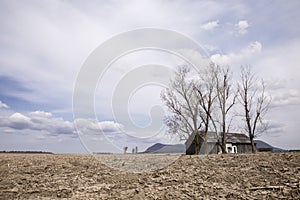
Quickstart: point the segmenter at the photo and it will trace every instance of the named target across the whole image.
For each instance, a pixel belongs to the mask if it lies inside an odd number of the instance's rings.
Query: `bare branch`
[[[175,78],[170,81],[170,87],[165,90],[161,93],[161,98],[167,107],[169,111],[172,115],[166,117],[164,121],[168,128],[168,132],[174,134],[178,135],[180,139],[187,139],[192,133],[196,133],[202,125],[202,121],[198,114],[199,112],[199,101],[197,100],[197,96],[193,86],[194,84],[189,78],[190,69],[186,66],[182,66],[178,68],[175,74]]]
[[[240,104],[244,107],[244,117],[246,124],[245,129],[249,136],[252,147],[252,152],[256,153],[256,150],[253,139],[258,135],[262,133],[266,130],[267,126],[263,119],[269,108],[270,102],[267,97],[265,92],[266,88],[265,83],[262,81],[260,85],[255,85],[257,79],[251,71],[250,65],[242,68],[241,73],[241,82],[239,85],[238,96]],[[260,129],[257,129],[259,125]]]

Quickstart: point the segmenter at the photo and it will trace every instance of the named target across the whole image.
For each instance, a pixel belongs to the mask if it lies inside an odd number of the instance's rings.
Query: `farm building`
[[[240,133],[227,133],[226,149],[228,153],[248,153],[252,152],[251,145],[249,138],[249,137],[244,134]],[[217,145],[217,137],[215,132],[208,132],[206,149],[209,154],[216,154],[220,152],[221,152],[221,148]],[[195,134],[192,134],[185,143],[186,147],[186,153],[187,155],[191,155],[195,154]],[[204,140],[200,133],[199,139],[201,148],[200,150],[200,154],[204,154],[205,153]]]

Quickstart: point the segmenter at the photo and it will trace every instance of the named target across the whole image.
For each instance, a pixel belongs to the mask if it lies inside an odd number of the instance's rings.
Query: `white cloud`
[[[215,54],[211,56],[211,60],[215,63],[221,65],[231,65],[235,66],[236,65],[240,66],[241,65],[250,64],[251,61],[249,60],[256,54],[260,53],[262,49],[262,45],[260,42],[256,41],[251,43],[246,47],[240,51],[240,53],[219,54]]]
[[[203,45],[203,48],[207,51],[211,52],[217,50],[218,48],[216,46],[208,44],[204,44],[206,45]]]
[[[207,30],[212,30],[219,26],[219,21],[217,20],[213,21],[211,21],[206,23],[201,26],[202,29]]]
[[[283,109],[282,112],[286,112],[283,110],[288,106],[293,106],[300,105],[300,90],[299,86],[300,84],[299,77],[300,73],[298,69],[300,60],[299,54],[300,48],[299,49],[300,39],[296,40],[291,40],[291,41],[273,46],[269,46],[268,48],[264,48],[260,58],[256,60],[254,65],[260,76],[266,80],[267,87],[272,98],[271,106]],[[279,115],[283,114],[278,112],[278,116]]]
[[[19,113],[15,113],[9,116],[10,117],[1,116],[0,119],[0,127],[12,129],[17,131],[19,130],[23,130],[40,131],[45,132],[51,135],[68,134],[73,134],[75,133],[72,122],[66,121],[61,118],[53,117],[51,113],[46,112],[42,111],[36,111],[28,114],[27,116],[23,114]]]
[[[298,90],[294,89],[292,89],[282,88],[282,89],[274,91],[269,95],[272,96],[272,100],[271,105],[273,107],[280,107],[289,106],[300,105],[300,93]]]
[[[118,152],[122,151],[122,148],[126,146],[133,147],[139,145],[139,147],[145,146],[142,141],[138,141],[138,138],[131,137],[131,136],[125,133],[123,125],[112,121],[98,121],[94,119],[89,119],[79,118],[74,121],[76,126],[76,130],[78,133],[82,142],[85,146],[90,152],[98,152],[103,151],[114,152]],[[114,149],[117,148],[118,150]]]
[[[11,128],[19,130],[26,129],[32,126],[33,125],[30,120],[31,119],[25,116],[20,113],[15,113],[10,116],[4,121],[5,125]]]
[[[239,21],[236,25],[235,24],[238,33],[239,35],[243,35],[247,33],[248,31],[247,29],[249,28],[249,24],[248,21],[244,20]]]
[[[272,135],[281,134],[285,131],[286,124],[283,123],[278,121],[272,120],[268,120],[267,123],[267,133]]]
[[[252,53],[256,53],[261,52],[262,46],[262,44],[260,42],[256,41],[252,43],[251,43],[247,49],[246,48],[245,53],[249,53],[247,52]]]
[[[94,119],[87,119],[79,118],[74,121],[75,125],[76,123],[76,127],[82,134],[86,134],[95,133],[101,134],[101,132],[111,133],[116,132],[121,132],[124,127],[123,125],[112,121],[100,121],[100,122]]]
[[[29,115],[34,118],[48,118],[52,117],[52,114],[50,112],[40,111],[33,111],[35,112],[30,112]]]
[[[80,139],[83,143],[91,152],[98,151],[103,151],[116,152],[114,145],[118,145],[121,149],[125,145],[131,144],[131,146],[138,145],[122,131],[124,126],[118,123],[111,121],[99,121],[92,119],[75,119],[76,129],[73,123],[62,118],[53,116],[52,113],[43,111],[36,111],[25,114],[16,112],[8,116],[0,116],[0,133],[5,134],[4,137],[10,137],[7,135],[12,135],[20,137],[28,136],[28,139],[23,143],[28,143],[28,141],[35,141],[39,143],[48,140],[59,142],[66,142],[75,141],[72,139]],[[77,132],[81,136],[78,138]]]
[[[8,105],[4,103],[0,100],[0,108],[4,108],[8,109],[10,107]]]

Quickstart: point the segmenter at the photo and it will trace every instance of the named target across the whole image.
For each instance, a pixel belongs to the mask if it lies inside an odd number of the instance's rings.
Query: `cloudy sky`
[[[118,152],[125,144],[131,147],[137,146],[142,150],[156,141],[169,142],[167,138],[162,136],[162,132],[155,134],[148,130],[144,140],[135,140],[136,133],[132,130],[124,134],[124,130],[133,125],[121,117],[116,118],[123,109],[123,103],[130,114],[129,119],[139,129],[157,121],[153,107],[161,104],[159,97],[161,86],[141,84],[138,78],[133,78],[140,87],[135,87],[125,96],[116,91],[122,90],[123,80],[135,77],[128,75],[139,67],[152,64],[153,74],[148,76],[156,77],[160,75],[153,64],[172,67],[183,61],[177,57],[162,51],[151,51],[147,50],[130,53],[114,61],[104,76],[99,79],[95,92],[95,118],[73,118],[73,94],[77,76],[91,53],[100,45],[114,36],[131,30],[150,27],[175,31],[192,39],[200,45],[212,61],[222,65],[230,65],[237,74],[241,65],[251,65],[258,76],[264,78],[268,85],[268,91],[273,98],[270,112],[267,119],[270,123],[270,131],[260,138],[275,146],[288,149],[300,149],[300,129],[297,122],[300,117],[300,74],[299,70],[300,56],[300,27],[298,23],[300,19],[300,2],[296,0],[283,1],[277,0],[241,1],[120,1],[27,1],[0,0],[0,141],[0,150],[37,150],[68,153],[84,153],[88,151],[109,151]],[[99,126],[103,133],[99,134]]]

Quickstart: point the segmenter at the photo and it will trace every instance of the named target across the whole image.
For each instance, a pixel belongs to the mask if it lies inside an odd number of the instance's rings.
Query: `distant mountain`
[[[267,143],[263,141],[259,140],[255,140],[256,146],[259,151],[264,151],[279,152],[285,152],[289,150],[285,150],[280,148],[274,147]]]
[[[165,144],[157,143],[153,145],[146,149],[143,153],[185,153],[185,145],[183,144],[175,144],[173,145],[169,144]]]

